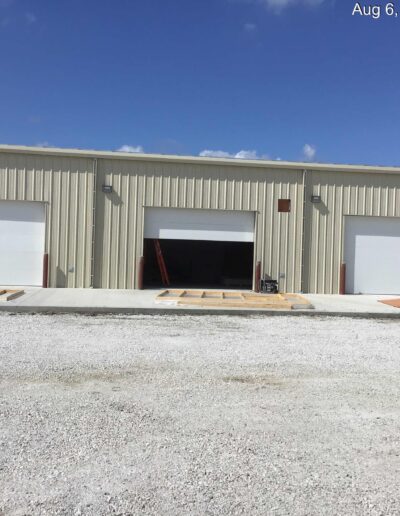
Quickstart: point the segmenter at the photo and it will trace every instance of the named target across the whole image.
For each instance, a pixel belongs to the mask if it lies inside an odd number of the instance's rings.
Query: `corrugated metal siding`
[[[84,158],[54,157],[0,152],[0,200],[36,201],[46,203],[46,250],[49,254],[49,287],[90,287],[91,249],[93,184],[93,159]]]
[[[378,174],[319,172],[315,171],[308,173],[308,183],[305,239],[307,252],[305,262],[307,291],[316,293],[335,294],[339,292],[340,268],[343,257],[344,226],[346,215],[400,217],[400,175]],[[322,203],[312,205],[309,201],[311,194],[321,195]]]
[[[144,207],[161,207],[256,211],[256,223],[255,261],[261,260],[263,272],[276,279],[282,272],[285,276],[280,283],[283,290],[300,291],[302,206],[303,198],[301,171],[291,171],[210,165],[158,163],[101,159],[98,163],[98,184],[96,210],[95,286],[106,288],[135,288],[137,284],[137,264],[143,250]],[[291,213],[277,213],[277,201],[279,197],[292,199]],[[101,184],[111,184],[114,190],[112,194],[101,193]]]
[[[43,201],[47,206],[46,236],[46,248],[49,253],[49,287],[91,287],[92,257],[94,261],[94,285],[103,288],[133,288],[137,286],[137,263],[143,251],[144,207],[165,207],[255,211],[255,261],[261,260],[263,273],[277,279],[281,273],[286,277],[280,279],[281,290],[300,291],[302,287],[301,268],[303,241],[304,239],[304,291],[322,293],[339,293],[339,273],[343,255],[344,223],[346,215],[385,216],[400,216],[400,174],[322,171],[308,171],[304,232],[303,238],[303,191],[301,170],[275,169],[269,165],[264,168],[243,165],[159,162],[98,158],[98,164],[94,256],[92,256],[94,192],[95,182],[93,158],[65,156],[34,155],[4,151],[0,153],[0,200]],[[278,198],[291,198],[291,213],[277,213]],[[310,204],[311,193],[322,195],[322,204]],[[104,194],[101,189],[102,184],[113,184],[113,194]]]

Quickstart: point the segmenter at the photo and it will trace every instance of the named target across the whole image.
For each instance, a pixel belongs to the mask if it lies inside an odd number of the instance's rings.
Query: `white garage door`
[[[0,286],[15,285],[38,286],[42,285],[43,259],[45,240],[45,211],[44,204],[33,202],[0,201]]]
[[[345,245],[344,249],[346,268],[346,293],[385,294],[400,294],[400,218],[376,217],[364,217],[348,216],[345,220]]]
[[[144,234],[144,238],[191,240],[224,241],[254,242],[254,213],[250,212],[234,211],[188,209],[158,208],[145,208]]]

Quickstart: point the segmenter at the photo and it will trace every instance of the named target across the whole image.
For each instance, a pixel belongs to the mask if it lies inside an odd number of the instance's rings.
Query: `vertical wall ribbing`
[[[49,287],[87,287],[90,283],[90,265],[91,253],[87,251],[87,242],[91,243],[90,230],[90,213],[93,201],[91,160],[83,158],[41,156],[0,152],[0,200],[43,202],[46,206],[45,251],[49,253]]]
[[[96,286],[106,288],[134,288],[137,284],[137,264],[143,250],[143,228],[145,207],[158,207],[235,210],[256,211],[256,226],[255,259],[262,261],[263,273],[275,278],[280,271],[286,273],[282,285],[287,290],[299,290],[300,252],[298,248],[300,240],[294,235],[299,228],[296,221],[302,208],[298,201],[298,190],[301,186],[301,171],[276,171],[245,168],[237,168],[163,163],[137,162],[101,159],[99,163],[99,176],[112,185],[115,193],[108,195],[98,192],[102,199],[97,205],[104,211],[102,231],[96,242],[95,256],[102,256],[102,266],[97,269]],[[276,214],[279,192],[292,198],[292,212],[288,214]]]
[[[340,267],[344,253],[343,247],[346,216],[361,216],[400,217],[400,204],[396,200],[396,196],[400,196],[400,176],[391,174],[349,173],[337,172],[315,171],[309,174],[310,187],[314,194],[320,194],[322,202],[318,204],[310,205],[310,215],[307,222],[310,226],[311,238],[309,244],[312,249],[309,266],[310,274],[307,289],[310,292],[333,294],[339,293]]]
[[[307,190],[305,232],[303,236],[302,220],[304,192],[302,185],[302,171],[240,166],[145,162],[98,158],[99,180],[96,186],[94,159],[63,156],[57,157],[0,152],[0,199],[7,200],[46,202],[46,249],[49,253],[49,286],[87,287],[91,285],[108,288],[133,288],[137,283],[137,264],[143,250],[143,228],[145,207],[171,207],[251,211],[255,213],[255,261],[262,261],[262,273],[277,278],[280,272],[285,274],[280,283],[283,290],[301,290],[301,260],[303,241],[308,259],[304,264],[306,283],[304,287],[310,292],[337,293],[339,286],[339,272],[342,259],[345,217],[354,215],[365,216],[400,217],[400,175],[314,171],[308,173],[309,186]],[[292,210],[290,214],[277,212],[277,201],[279,197],[292,199]],[[310,204],[309,193],[321,194],[321,204]],[[114,194],[105,194],[100,190],[103,183],[113,185]],[[98,228],[95,222],[96,206],[98,211]],[[95,238],[91,238],[95,228]]]

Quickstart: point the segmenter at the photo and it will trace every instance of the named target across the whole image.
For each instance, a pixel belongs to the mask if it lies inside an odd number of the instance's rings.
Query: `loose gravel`
[[[190,514],[303,515],[396,515],[400,513],[400,321],[340,318],[203,316],[138,316],[0,315],[0,514],[26,515]]]

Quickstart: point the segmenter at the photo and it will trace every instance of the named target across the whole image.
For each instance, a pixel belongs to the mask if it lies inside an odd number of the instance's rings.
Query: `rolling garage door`
[[[346,266],[346,293],[385,294],[400,294],[400,218],[347,216],[345,220],[345,240],[344,254]]]
[[[163,208],[146,208],[144,223],[144,286],[154,288],[168,285],[198,288],[251,288],[252,283],[254,250],[254,212],[214,210]]]
[[[240,242],[254,242],[254,214],[251,212],[212,210],[160,208],[146,208],[145,213],[144,234],[144,238],[187,240],[219,241]]]
[[[0,286],[18,285],[37,286],[42,286],[43,259],[45,240],[45,211],[43,203],[11,201],[0,201]]]

